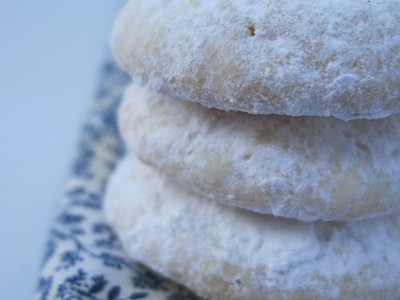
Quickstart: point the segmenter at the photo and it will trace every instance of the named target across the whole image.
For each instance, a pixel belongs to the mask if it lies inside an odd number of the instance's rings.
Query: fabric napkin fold
[[[103,195],[108,176],[123,153],[123,147],[118,135],[116,123],[116,113],[124,88],[129,81],[128,77],[123,73],[110,61],[104,65],[97,95],[92,103],[87,119],[82,129],[78,154],[73,164],[72,172],[60,205],[59,212],[50,231],[50,237],[47,244],[35,299],[39,300],[58,299],[145,299],[190,300],[199,299],[188,290],[155,274],[145,267],[126,258],[117,237],[105,221],[102,210]]]

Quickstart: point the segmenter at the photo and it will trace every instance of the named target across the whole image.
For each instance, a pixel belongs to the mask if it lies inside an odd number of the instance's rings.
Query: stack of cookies
[[[330,1],[236,0],[198,1],[130,0],[117,18],[112,38],[113,51],[120,66],[132,75],[133,83],[127,90],[119,114],[119,127],[128,152],[110,180],[106,194],[105,213],[121,239],[128,254],[158,272],[187,286],[203,297],[211,299],[396,299],[400,294],[400,86],[400,4],[398,0],[370,1],[348,0]]]

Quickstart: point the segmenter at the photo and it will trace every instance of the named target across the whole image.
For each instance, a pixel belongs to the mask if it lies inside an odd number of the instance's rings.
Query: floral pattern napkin
[[[191,300],[199,299],[190,291],[155,274],[145,267],[126,258],[117,237],[105,221],[102,210],[103,195],[108,176],[123,153],[123,147],[118,135],[116,124],[116,110],[119,104],[122,93],[129,80],[111,61],[104,65],[99,89],[82,130],[78,154],[73,164],[71,176],[61,203],[58,215],[51,229],[49,240],[47,244],[35,299],[39,300],[60,299],[76,300],[83,299],[105,299],[109,300],[136,299]]]

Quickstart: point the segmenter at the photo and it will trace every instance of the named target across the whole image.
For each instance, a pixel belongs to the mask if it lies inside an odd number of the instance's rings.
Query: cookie
[[[112,49],[119,64],[132,75],[136,82],[178,99],[193,101],[214,108],[260,114],[332,116],[345,120],[367,118],[381,118],[400,111],[400,2],[396,0],[361,1],[357,0],[321,1],[254,0],[180,1],[170,1],[154,0],[146,1],[130,0],[118,17],[112,35]]]
[[[183,187],[227,204],[259,212],[306,221],[355,219],[386,214],[400,207],[400,114],[378,120],[359,120],[347,122],[333,118],[311,117],[289,117],[273,115],[253,115],[209,109],[195,103],[174,100],[133,84],[127,91],[119,112],[119,128],[128,149],[135,152],[140,158],[176,180]]]
[[[245,210],[228,207],[190,193],[178,187],[132,156],[121,163],[108,185],[105,200],[105,215],[119,236],[125,249],[131,258],[142,262],[158,272],[184,284],[205,298],[218,300],[303,299],[395,299],[400,295],[400,215],[395,215],[360,221],[307,223],[253,213]]]

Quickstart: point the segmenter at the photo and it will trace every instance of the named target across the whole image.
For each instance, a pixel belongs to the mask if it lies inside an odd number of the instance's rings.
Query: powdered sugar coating
[[[347,122],[332,118],[306,117],[289,117],[272,115],[256,116],[243,113],[218,111],[190,102],[175,100],[132,84],[126,92],[119,114],[119,128],[128,149],[133,151],[143,160],[153,165],[159,170],[177,180],[183,187],[227,204],[265,213],[307,221],[353,219],[384,214],[399,208],[400,204],[400,114],[377,120],[359,120]]]
[[[108,185],[105,200],[106,217],[118,234],[129,256],[144,263],[155,270],[184,284],[203,297],[220,300],[317,299],[396,299],[400,293],[400,217],[396,215],[362,221],[305,223],[258,214],[221,205],[214,201],[206,200],[180,189],[131,155],[121,163]]]
[[[131,74],[136,82],[179,99],[194,101],[210,107],[261,114],[333,116],[344,120],[366,118],[381,118],[400,111],[400,2],[396,0],[318,0],[308,1],[294,0],[224,0],[208,1],[186,0],[150,0],[146,1],[130,0],[117,19],[112,36],[112,49],[120,65]]]

